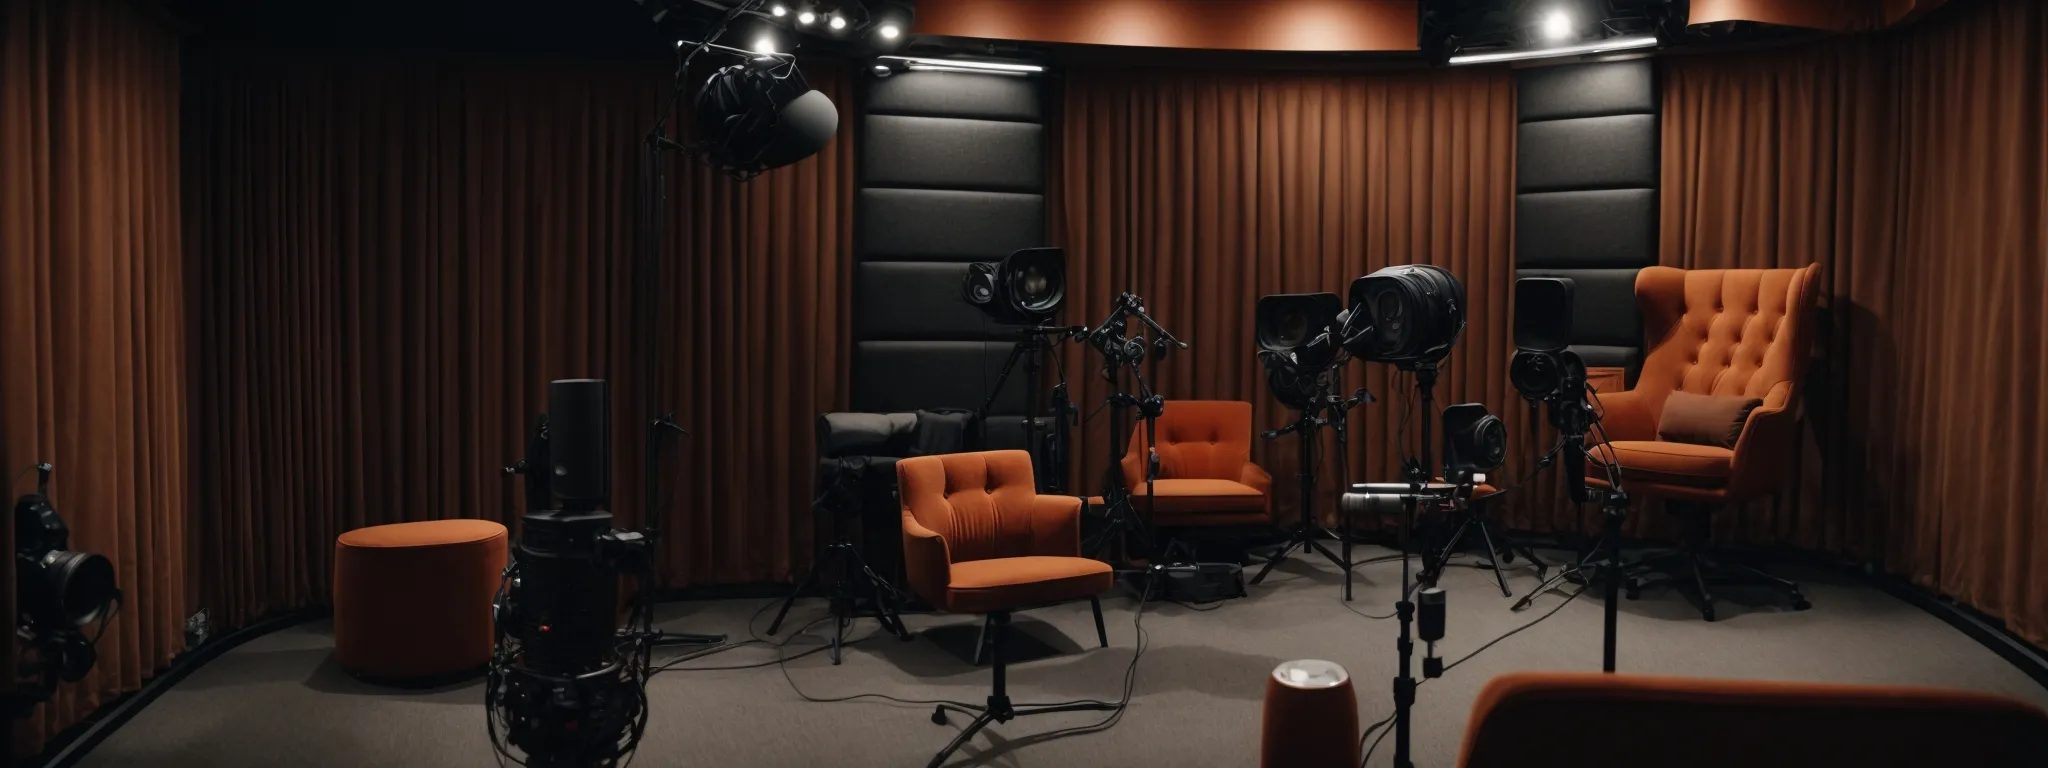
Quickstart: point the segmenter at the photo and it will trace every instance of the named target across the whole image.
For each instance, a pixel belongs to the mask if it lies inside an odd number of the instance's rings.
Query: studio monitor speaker
[[[1517,280],[1515,288],[1514,341],[1518,349],[1545,352],[1562,352],[1571,342],[1574,295],[1574,282],[1568,278],[1526,277]]]

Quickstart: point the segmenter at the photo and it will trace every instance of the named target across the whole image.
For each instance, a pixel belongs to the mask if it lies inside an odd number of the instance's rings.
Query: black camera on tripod
[[[637,605],[626,633],[616,625],[619,575],[651,576],[651,555],[645,533],[615,529],[607,509],[610,437],[608,392],[604,380],[551,381],[548,413],[537,428],[525,459],[506,471],[526,477],[527,506],[513,562],[507,569],[494,609],[496,646],[488,672],[486,697],[494,748],[518,747],[529,766],[610,766],[632,752],[645,731],[647,707],[644,685],[653,636],[649,606]]]
[[[20,496],[15,506],[16,634],[34,657],[14,670],[32,678],[7,695],[8,720],[27,716],[38,703],[51,699],[60,682],[76,682],[85,678],[97,662],[96,644],[122,599],[112,562],[104,555],[70,550],[70,530],[49,498],[49,484],[54,468],[46,462],[33,467],[38,474],[37,491]],[[82,631],[96,622],[101,626],[90,638]]]

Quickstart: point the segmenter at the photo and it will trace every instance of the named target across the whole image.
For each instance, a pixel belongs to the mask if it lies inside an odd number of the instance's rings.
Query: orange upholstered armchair
[[[1145,424],[1138,421],[1122,464],[1123,479],[1134,496],[1137,508],[1142,511],[1154,504],[1154,525],[1168,528],[1235,525],[1268,525],[1272,519],[1271,475],[1251,461],[1252,407],[1248,401],[1167,401],[1155,427],[1159,445],[1160,471],[1151,491],[1156,497],[1145,501],[1147,458]]]
[[[1797,269],[1745,270],[1684,270],[1655,266],[1639,272],[1635,290],[1649,348],[1639,379],[1631,390],[1598,394],[1607,444],[1595,446],[1586,471],[1589,484],[1606,488],[1609,469],[1616,469],[1630,495],[1663,497],[1688,526],[1683,550],[1644,562],[1696,597],[1704,617],[1713,621],[1713,583],[1761,583],[1785,592],[1796,609],[1807,605],[1796,584],[1744,566],[1719,564],[1704,552],[1714,506],[1768,495],[1782,486],[1799,441],[1799,388],[1811,342],[1817,266]],[[1631,597],[1641,582],[1630,582]]]
[[[930,763],[935,767],[990,722],[1006,722],[1016,716],[1049,712],[1108,708],[1092,704],[1022,709],[1013,707],[1007,696],[1003,649],[1012,610],[1083,598],[1090,599],[1100,645],[1108,645],[1098,596],[1113,587],[1113,570],[1105,563],[1080,556],[1080,498],[1037,494],[1030,453],[1018,450],[924,456],[897,462],[906,570],[911,589],[930,603],[949,612],[987,614],[984,636],[994,676],[993,692],[972,723]],[[932,718],[942,724],[951,705],[939,705]]]
[[[1674,678],[1588,673],[1514,673],[1495,678],[1479,696],[1469,722],[1460,764],[1468,768],[1525,768],[1530,765],[1636,765],[1675,768],[1855,766],[2011,766],[2048,764],[2048,713],[2015,699],[1970,691],[1906,687]],[[1586,738],[1558,740],[1558,733],[1584,733]]]

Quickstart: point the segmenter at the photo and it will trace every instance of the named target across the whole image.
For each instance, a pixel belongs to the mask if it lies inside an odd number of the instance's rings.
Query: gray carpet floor
[[[1141,626],[1151,641],[1137,669],[1135,699],[1111,730],[1048,740],[1041,734],[1097,722],[1101,713],[1063,713],[1021,719],[985,730],[951,764],[1009,766],[1256,765],[1265,677],[1283,660],[1314,657],[1338,662],[1352,673],[1367,724],[1391,713],[1388,681],[1396,669],[1396,622],[1364,617],[1392,613],[1399,562],[1361,566],[1355,602],[1340,602],[1340,572],[1332,565],[1295,559],[1245,598],[1206,611],[1155,602],[1144,611]],[[486,738],[481,681],[425,691],[391,691],[355,681],[335,667],[330,626],[320,621],[273,633],[231,651],[179,683],[87,756],[84,766],[496,766]],[[819,699],[874,692],[905,698],[983,701],[990,679],[921,635],[910,643],[877,633],[874,621],[861,621],[842,667],[816,652],[776,667],[777,648],[746,646],[686,664],[695,667],[768,663],[753,669],[673,671],[657,675],[650,687],[652,722],[636,764],[652,766],[915,766],[952,739],[966,718],[935,726],[928,706],[876,701],[807,703],[792,688]],[[1711,677],[1937,685],[2000,692],[2048,706],[2048,690],[1943,621],[1868,586],[1830,574],[1780,570],[1804,583],[1814,609],[1796,613],[1774,607],[1762,593],[1722,602],[1720,622],[1706,624],[1678,592],[1654,589],[1620,605],[1620,667],[1625,672]],[[1517,670],[1598,670],[1600,659],[1602,602],[1593,592],[1420,688],[1414,732],[1417,765],[1454,765],[1473,699],[1494,675]],[[1104,599],[1111,647],[1097,649],[1086,603],[1045,608],[1020,616],[1016,626],[1065,653],[1011,667],[1011,694],[1018,702],[1117,697],[1134,648],[1134,598],[1122,591]],[[1567,593],[1546,594],[1531,611],[1512,613],[1485,571],[1455,567],[1443,579],[1450,596],[1448,634],[1438,653],[1453,660],[1558,605]],[[763,600],[680,603],[663,606],[662,624],[678,630],[727,632],[743,639]],[[977,616],[907,616],[911,629],[977,624]],[[830,624],[819,624],[778,652],[794,655],[817,646]],[[790,617],[795,627],[825,614],[822,602],[804,600]],[[1536,585],[1533,571],[1516,571],[1508,582],[1518,596]],[[1391,764],[1391,738],[1371,759],[1375,765]]]

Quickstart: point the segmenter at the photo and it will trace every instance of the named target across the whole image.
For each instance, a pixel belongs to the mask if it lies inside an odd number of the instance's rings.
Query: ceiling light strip
[[[1656,36],[1638,36],[1634,37],[1620,37],[1568,46],[1458,55],[1450,57],[1448,64],[1455,65],[1489,63],[1598,53],[1612,51],[1655,47],[1658,43]]]
[[[936,59],[900,56],[881,56],[877,59],[906,62],[912,69],[939,68],[958,70],[988,72],[1036,73],[1044,72],[1044,67],[1037,65],[1012,63],[965,60]]]

